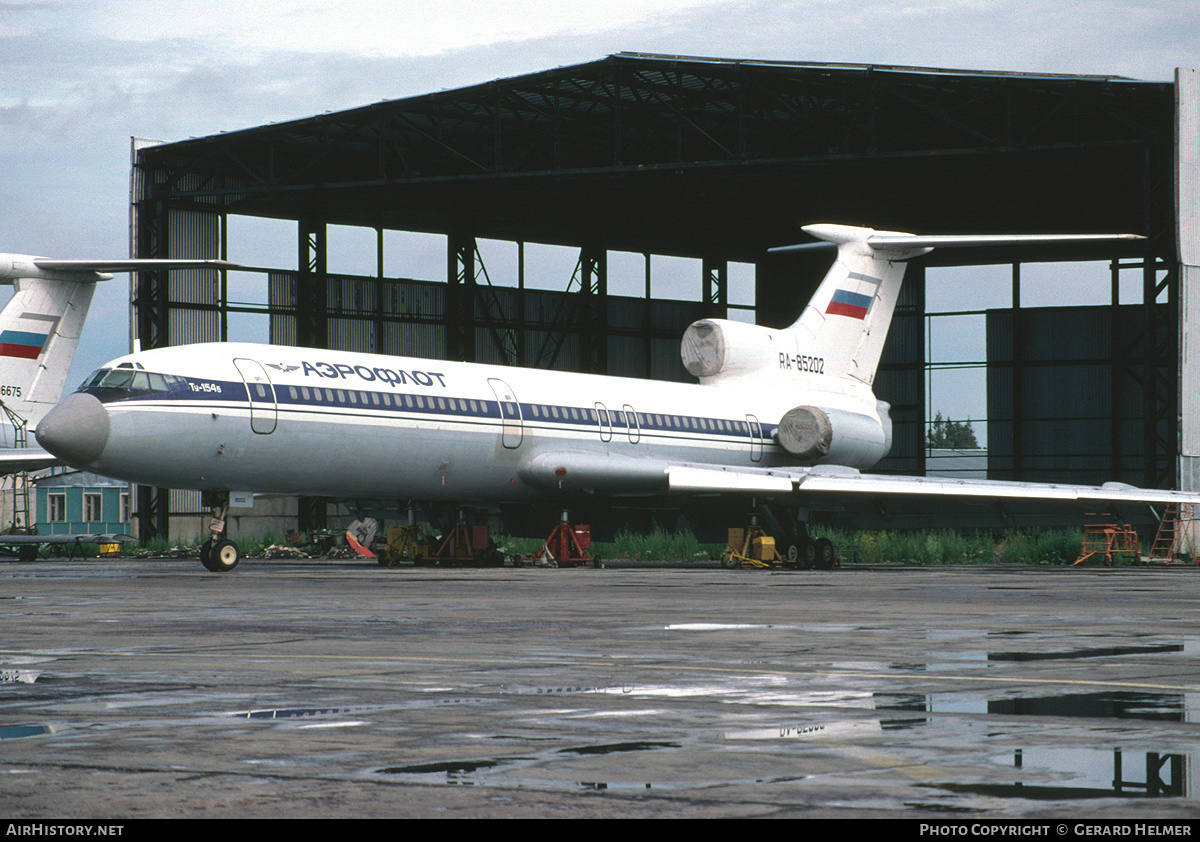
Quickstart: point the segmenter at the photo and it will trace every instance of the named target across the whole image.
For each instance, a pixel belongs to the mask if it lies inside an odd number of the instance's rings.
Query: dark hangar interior
[[[228,215],[296,221],[296,265],[265,268],[272,342],[686,380],[677,340],[690,320],[726,314],[728,262],[755,264],[756,319],[764,325],[790,324],[827,267],[828,258],[767,256],[767,248],[805,241],[798,226],[819,220],[922,233],[1133,232],[1148,239],[1123,249],[943,250],[913,262],[892,329],[875,393],[892,404],[896,444],[879,471],[925,472],[925,266],[1005,262],[1019,280],[1020,262],[1088,259],[1110,262],[1114,298],[1091,307],[1022,310],[1015,280],[1012,308],[987,311],[988,472],[991,477],[1097,483],[1113,479],[1160,488],[1176,486],[1179,302],[1174,189],[1175,85],[1118,78],[621,54],[592,62],[286,122],[160,145],[134,146],[133,233],[136,257],[226,257]],[[134,332],[143,348],[227,338],[227,319],[239,307],[205,273],[141,273],[133,280]],[[478,238],[569,246],[580,251],[576,274],[560,293],[490,285],[479,271]],[[702,261],[702,295],[699,301],[642,300],[608,294],[606,268],[609,251],[692,257]],[[448,256],[444,278],[383,278],[383,230],[445,234]],[[361,226],[378,232],[380,272],[373,278],[336,278],[324,267],[327,225]],[[1141,282],[1141,303],[1117,305],[1118,278],[1129,272]],[[166,496],[141,492],[138,507],[165,528]],[[419,349],[399,337],[406,329],[421,340]]]

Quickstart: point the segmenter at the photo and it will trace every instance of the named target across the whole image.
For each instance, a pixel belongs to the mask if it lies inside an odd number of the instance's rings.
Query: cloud
[[[1080,0],[893,2],[882,0],[616,0],[609,2],[466,0],[456,3],[302,0],[92,0],[0,3],[0,193],[0,248],[61,256],[117,256],[126,252],[130,136],[172,141],[302,117],[603,58],[612,52],[631,51],[771,60],[890,64],[1032,72],[1109,74],[1168,81],[1175,66],[1200,66],[1200,18],[1190,0]],[[80,356],[88,368],[97,363],[90,338],[104,332],[106,350],[127,335],[122,316],[89,320]],[[108,302],[110,317],[127,309],[125,284],[121,278],[101,289],[96,303]]]

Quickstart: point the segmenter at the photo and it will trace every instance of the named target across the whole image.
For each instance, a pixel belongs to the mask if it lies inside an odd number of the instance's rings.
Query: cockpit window
[[[83,382],[79,388],[80,391],[97,386],[109,372],[109,369],[99,369],[91,375]]]
[[[99,385],[103,388],[137,388],[131,386],[132,382],[136,376],[134,369],[117,369],[109,373]]]
[[[170,392],[179,379],[173,376],[147,371],[140,365],[136,368],[122,364],[114,369],[100,369],[88,378],[80,387],[79,391],[87,391],[97,395],[103,401],[118,400],[135,395]]]

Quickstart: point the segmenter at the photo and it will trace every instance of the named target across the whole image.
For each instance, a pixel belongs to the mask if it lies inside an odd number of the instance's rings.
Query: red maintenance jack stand
[[[475,566],[504,566],[505,558],[491,538],[486,524],[468,526],[464,514],[460,511],[457,524],[444,539],[434,555],[438,564],[463,564]]]
[[[590,527],[586,525],[572,525],[569,521],[569,512],[563,509],[559,523],[544,542],[542,548],[536,556],[527,559],[530,563],[562,567],[572,567],[588,564],[599,566],[599,559],[595,559],[587,552],[590,548]]]

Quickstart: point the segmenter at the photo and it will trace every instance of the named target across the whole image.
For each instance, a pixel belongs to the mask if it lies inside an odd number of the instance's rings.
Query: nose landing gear
[[[233,570],[240,562],[240,550],[234,542],[222,537],[229,508],[229,494],[225,492],[211,494],[212,516],[209,523],[211,537],[201,545],[200,549],[202,565],[211,572],[227,572]],[[205,502],[210,501],[210,495],[205,493]]]

